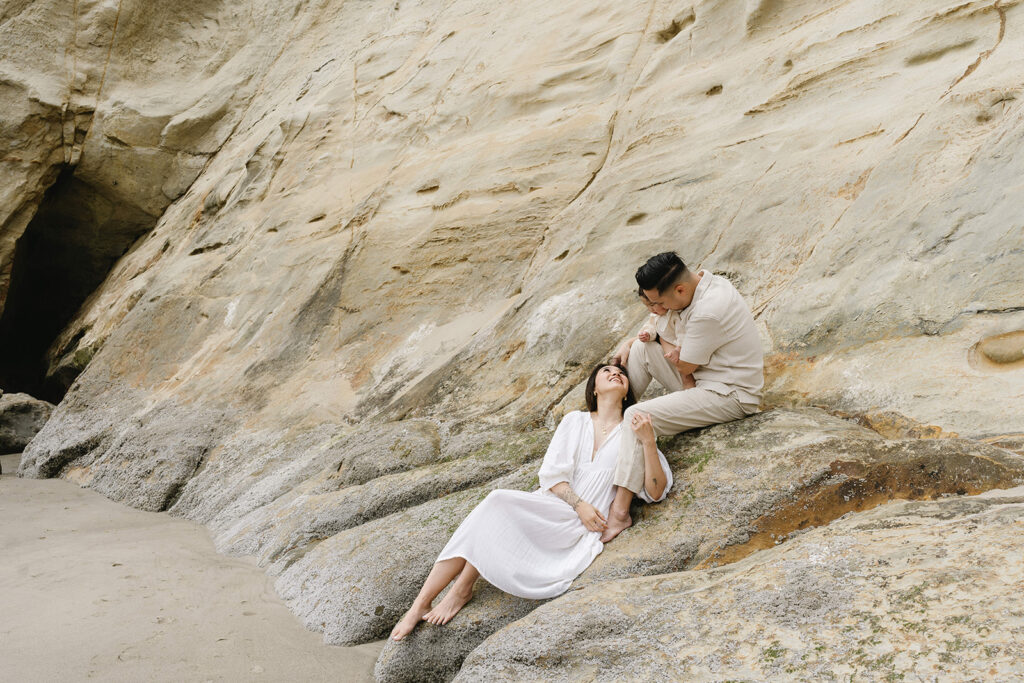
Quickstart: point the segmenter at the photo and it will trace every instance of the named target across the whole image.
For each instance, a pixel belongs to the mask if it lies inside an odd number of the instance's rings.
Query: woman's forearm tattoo
[[[555,494],[566,502],[575,510],[582,499],[570,488],[566,486]]]

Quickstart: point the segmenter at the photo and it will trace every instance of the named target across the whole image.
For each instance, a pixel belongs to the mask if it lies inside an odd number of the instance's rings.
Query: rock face
[[[21,452],[41,429],[50,417],[54,409],[52,404],[38,400],[26,394],[2,394],[0,398],[0,453],[14,453]]]
[[[292,434],[363,418],[536,421],[643,317],[629,286],[635,265],[657,249],[677,247],[691,264],[727,273],[747,296],[763,328],[772,402],[818,402],[848,411],[893,410],[968,437],[1016,432],[1024,394],[1008,339],[1024,327],[1016,277],[1024,258],[1016,211],[1024,128],[1020,94],[1019,3],[921,3],[895,14],[874,6],[810,3],[528,3],[515,6],[465,0],[450,6],[252,3],[246,11],[208,0],[175,3],[160,9],[96,0],[75,6],[46,1],[5,9],[4,44],[24,47],[5,62],[4,166],[14,179],[3,199],[4,239],[14,245],[60,168],[125,209],[152,215],[155,226],[137,240],[48,347],[46,374],[65,383],[87,368],[52,424],[62,438],[43,439],[27,461],[27,473],[66,459],[60,444],[87,441],[85,425],[157,419],[154,407],[171,401],[216,424],[208,449],[261,428]],[[186,485],[191,467],[166,471],[168,490]]]
[[[868,510],[892,499],[930,499],[945,495],[965,495],[1024,483],[1024,458],[1002,449],[962,439],[882,439],[877,433],[817,409],[767,411],[754,417],[662,441],[677,480],[676,487],[662,504],[636,508],[635,525],[610,544],[574,584],[572,591],[637,575],[658,575],[734,562],[852,512]],[[387,644],[375,670],[380,681],[443,680],[455,675],[464,657],[485,638],[537,606],[536,602],[485,593],[464,608],[462,615],[440,629],[424,624],[401,644]],[[332,617],[350,625],[367,619],[354,611],[343,611]],[[398,581],[388,592],[396,595],[407,589]]]
[[[631,274],[651,253],[676,248],[690,265],[726,274],[747,298],[758,322],[767,359],[766,406],[795,407],[667,444],[684,485],[593,565],[579,586],[732,562],[796,530],[894,498],[977,492],[1017,476],[1005,449],[1021,450],[1024,237],[1019,208],[1024,172],[1024,2],[931,0],[893,8],[884,3],[795,0],[451,1],[367,3],[291,0],[143,2],[139,0],[40,0],[0,4],[0,307],[0,388],[41,387],[61,403],[20,460],[22,476],[64,476],[143,509],[166,510],[209,524],[221,549],[258,556],[305,621],[337,643],[379,637],[407,600],[446,535],[478,498],[497,485],[529,488],[553,416],[570,406],[587,371],[643,320]],[[423,628],[439,649],[436,674],[450,675],[475,643],[534,606],[485,595],[441,636]],[[405,676],[430,650],[412,645],[381,660],[381,675]],[[856,418],[876,431],[805,409],[814,404]],[[403,554],[383,567],[380,547]]]
[[[1024,522],[1024,487],[971,497],[889,504],[860,515],[847,516],[825,528],[811,530],[784,545],[722,568],[610,582],[566,595],[501,630],[472,653],[456,680],[867,680],[1013,680],[1024,676],[1024,602],[1021,591],[1019,530]]]

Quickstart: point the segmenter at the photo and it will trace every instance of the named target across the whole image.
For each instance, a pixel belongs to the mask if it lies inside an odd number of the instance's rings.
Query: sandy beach
[[[324,645],[319,634],[307,631],[274,593],[272,580],[250,560],[217,554],[204,527],[192,522],[129,508],[67,481],[19,479],[15,474],[20,455],[1,456],[0,488],[0,681],[370,681],[380,642],[348,648]]]

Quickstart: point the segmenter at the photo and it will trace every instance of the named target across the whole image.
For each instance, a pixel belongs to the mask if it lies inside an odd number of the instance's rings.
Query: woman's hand
[[[558,483],[551,487],[550,491],[571,506],[587,529],[591,531],[604,531],[608,522],[602,514],[589,503],[585,501],[574,492],[566,481]]]
[[[631,423],[631,427],[640,442],[646,444],[655,444],[655,435],[652,423],[649,415],[644,413],[636,412],[633,416]]]
[[[599,532],[603,532],[607,525],[607,520],[596,508],[589,503],[581,500],[576,506],[576,511],[582,523],[590,531]]]
[[[632,341],[623,344],[617,351],[611,360],[613,364],[625,366],[628,360]]]

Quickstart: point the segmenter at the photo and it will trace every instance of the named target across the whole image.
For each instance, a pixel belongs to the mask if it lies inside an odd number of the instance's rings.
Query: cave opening
[[[23,392],[58,404],[82,368],[73,364],[50,368],[46,352],[86,300],[104,280],[116,262],[139,237],[152,229],[158,219],[139,208],[75,177],[73,167],[62,170],[45,195],[33,218],[16,244],[8,291],[0,321],[0,388],[5,392]]]

